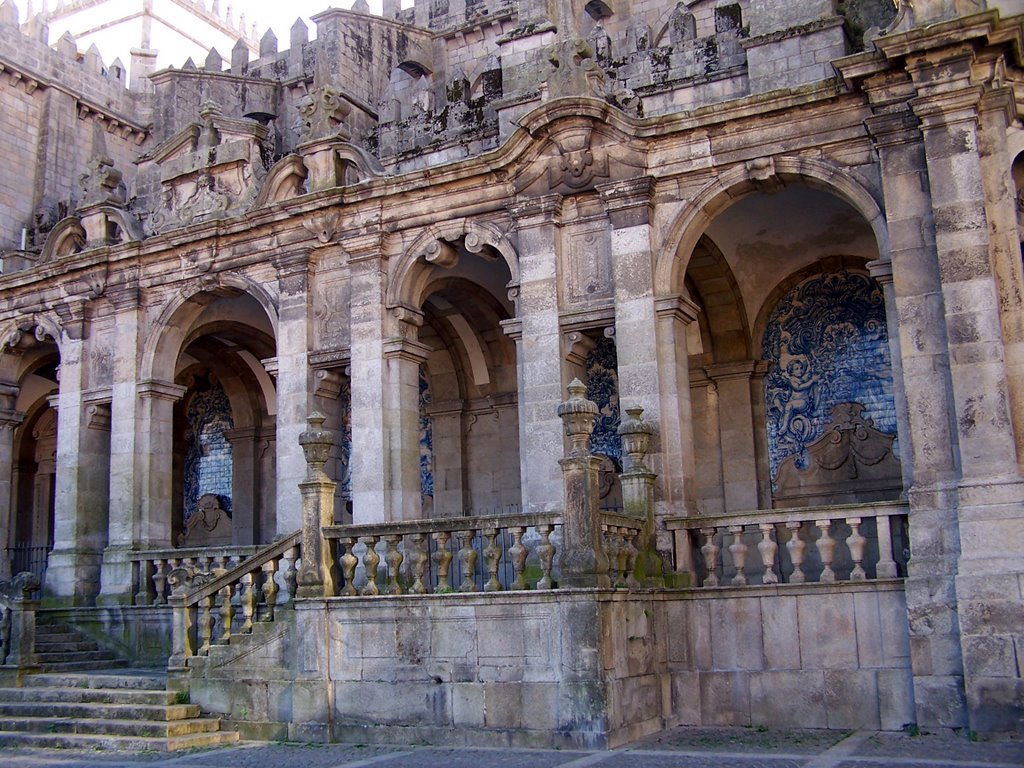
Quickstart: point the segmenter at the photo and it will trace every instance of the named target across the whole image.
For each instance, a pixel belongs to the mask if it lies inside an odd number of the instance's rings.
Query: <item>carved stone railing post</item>
[[[558,407],[558,415],[562,419],[565,433],[570,442],[568,455],[559,461],[564,476],[563,546],[560,555],[561,578],[565,586],[609,588],[608,561],[603,549],[598,503],[598,474],[600,461],[590,453],[588,445],[598,411],[597,404],[585,398],[586,388],[577,378],[568,385],[569,398]]]
[[[31,572],[21,572],[8,581],[0,582],[0,603],[6,613],[2,635],[0,639],[0,664],[23,669],[36,666],[34,646],[36,614],[39,602],[29,598],[31,592],[40,588],[40,580]]]
[[[322,428],[325,416],[316,412],[307,417],[309,428],[301,434],[299,441],[304,451],[307,467],[307,479],[299,484],[303,505],[302,564],[298,577],[298,598],[334,596],[334,587],[331,573],[333,562],[329,542],[322,536],[322,528],[333,523],[334,495],[336,484],[328,478],[323,469],[334,441],[333,432]]]
[[[643,409],[634,405],[626,409],[627,416],[621,423],[617,431],[622,443],[623,471],[620,476],[625,514],[643,520],[643,529],[638,546],[639,551],[636,568],[636,578],[644,587],[664,587],[664,565],[656,545],[657,536],[654,512],[653,493],[656,474],[650,471],[645,462],[654,428],[642,418]]]

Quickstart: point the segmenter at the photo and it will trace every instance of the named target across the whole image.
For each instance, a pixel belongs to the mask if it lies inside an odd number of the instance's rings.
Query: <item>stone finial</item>
[[[593,430],[598,411],[597,404],[586,398],[586,387],[577,377],[566,387],[570,397],[558,407],[557,412],[563,422],[565,433],[570,441],[569,457],[586,457],[589,453],[588,442]]]
[[[303,449],[307,466],[307,477],[311,480],[316,480],[324,477],[323,468],[329,456],[330,450],[334,444],[334,435],[332,431],[323,428],[323,424],[326,420],[326,416],[319,412],[314,412],[307,417],[308,428],[300,435],[299,442]]]
[[[272,29],[268,29],[260,41],[259,52],[260,57],[275,55],[278,51],[278,40]]]
[[[250,51],[247,43],[243,38],[239,38],[232,49],[231,58],[231,71],[235,74],[241,74],[248,67]]]
[[[100,122],[96,119],[93,126],[92,144],[88,169],[79,179],[81,192],[80,208],[101,204],[124,205],[126,193],[122,178],[122,173],[116,169],[106,147],[105,132]]]
[[[183,70],[197,70],[198,68],[195,63],[191,56],[185,62],[182,67]]]
[[[308,28],[304,21],[299,17],[292,26],[290,32],[290,46],[293,51],[300,50],[308,42],[309,36]]]
[[[619,425],[617,432],[621,439],[623,456],[624,472],[649,472],[644,460],[649,450],[650,439],[654,431],[653,426],[642,419],[643,408],[636,406],[625,408],[627,416]]]
[[[351,106],[338,90],[331,86],[325,85],[310,92],[297,104],[304,124],[302,140],[307,141],[338,136],[346,139],[349,135],[343,123],[351,111]]]
[[[351,8],[352,12],[368,14],[370,12],[370,8],[367,0],[355,0]]]
[[[77,57],[78,51],[74,36],[69,32],[65,32],[57,42],[56,47],[58,52],[68,57],[72,58]]]
[[[208,149],[217,146],[220,142],[220,136],[215,124],[215,119],[222,114],[222,108],[216,101],[210,100],[206,100],[201,104],[199,115],[203,122],[201,134],[198,143],[201,148]]]
[[[104,67],[102,57],[96,45],[92,44],[87,51],[83,60],[83,64],[85,71],[95,75],[102,75]]]
[[[13,0],[6,0],[0,6],[0,25],[19,26],[19,16],[18,9]]]
[[[207,71],[216,72],[223,72],[223,58],[219,53],[215,47],[210,49],[205,61],[204,69]]]

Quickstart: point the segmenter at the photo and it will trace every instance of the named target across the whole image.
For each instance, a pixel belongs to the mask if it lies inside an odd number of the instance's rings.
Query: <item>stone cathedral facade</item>
[[[44,575],[41,608],[94,632],[137,661],[172,661],[197,701],[237,723],[308,738],[471,734],[484,743],[618,743],[675,723],[898,728],[908,725],[1020,733],[1024,719],[1024,290],[1021,253],[1024,188],[1024,8],[1015,0],[422,0],[372,16],[364,3],[314,16],[316,38],[298,21],[285,45],[267,32],[254,59],[247,44],[126,82],[125,68],[19,17],[11,0],[0,6],[0,478],[0,579],[26,569]],[[234,658],[202,620],[204,606],[232,625],[232,610],[286,626]],[[575,378],[595,406],[587,447],[564,436],[581,400],[565,398]],[[331,435],[321,474],[303,453],[313,411]],[[578,579],[569,549],[591,533],[592,580]],[[172,603],[199,616],[171,648]],[[596,517],[581,529],[569,520],[576,487]],[[198,578],[246,577],[211,596]],[[323,526],[308,530],[312,482]],[[622,447],[636,433],[650,437],[646,448]]]

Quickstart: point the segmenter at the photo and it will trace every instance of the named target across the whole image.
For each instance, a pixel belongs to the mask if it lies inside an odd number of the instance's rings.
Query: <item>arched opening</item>
[[[183,338],[175,364],[174,383],[184,389],[173,409],[171,535],[172,544],[188,548],[226,544],[260,544],[269,542],[276,533],[275,492],[275,430],[276,396],[274,385],[262,362],[276,355],[273,327],[263,307],[254,297],[233,290],[204,298],[205,304],[193,317]]]
[[[903,489],[899,471],[892,372],[882,291],[866,273],[866,262],[879,258],[880,246],[871,222],[851,204],[824,189],[774,177],[774,183],[746,189],[733,203],[715,208],[687,257],[682,292],[700,308],[699,322],[691,325],[688,341],[699,510],[709,514],[749,509],[896,498]],[[845,455],[816,444],[829,436],[840,438]],[[871,444],[848,440],[868,430]],[[858,475],[847,483],[842,472]]]

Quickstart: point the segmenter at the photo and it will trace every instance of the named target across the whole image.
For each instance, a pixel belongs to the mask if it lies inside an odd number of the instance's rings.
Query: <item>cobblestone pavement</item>
[[[611,751],[579,751],[364,745],[354,744],[314,745],[278,743],[244,743],[232,746],[170,754],[150,752],[123,753],[46,750],[0,749],[0,768],[80,768],[98,766],[105,768],[135,768],[142,765],[163,768],[429,768],[906,768],[981,766],[985,768],[1021,768],[1024,764],[1024,741],[973,742],[961,736],[803,730],[793,731],[728,728],[678,728]]]

